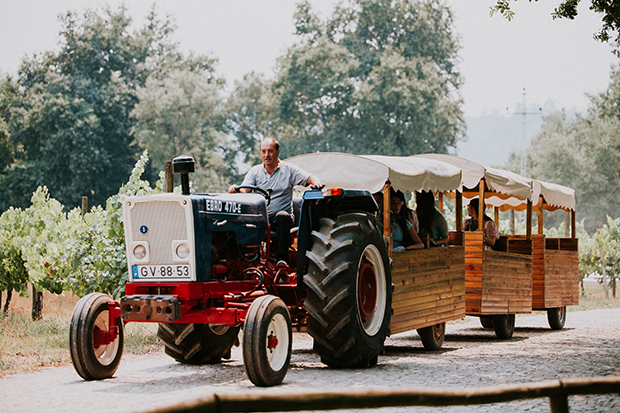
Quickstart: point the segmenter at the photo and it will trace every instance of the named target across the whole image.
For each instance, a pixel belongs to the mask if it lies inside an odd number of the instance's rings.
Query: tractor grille
[[[172,245],[172,240],[190,240],[189,224],[193,226],[193,222],[188,223],[186,217],[186,209],[191,207],[191,202],[186,202],[184,206],[178,199],[164,200],[148,200],[146,196],[142,202],[134,199],[135,205],[131,210],[131,236],[133,241],[148,241],[150,248],[150,264],[173,264]]]

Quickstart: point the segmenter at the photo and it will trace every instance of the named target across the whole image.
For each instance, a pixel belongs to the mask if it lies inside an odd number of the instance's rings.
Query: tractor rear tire
[[[509,339],[513,337],[515,326],[515,314],[510,314],[508,315],[498,315],[493,317],[493,321],[495,332],[497,337],[501,339]]]
[[[427,350],[432,351],[441,349],[443,343],[445,338],[445,323],[440,323],[438,324],[419,329],[417,329],[418,334],[419,334],[424,347]]]
[[[124,337],[123,323],[120,317],[117,319],[118,335],[115,340],[107,344],[96,346],[94,344],[96,335],[109,330],[109,303],[112,299],[101,293],[94,292],[81,298],[74,308],[69,326],[69,344],[72,361],[75,369],[80,376],[86,380],[99,380],[112,377],[119,366],[123,351]]]
[[[373,215],[366,213],[347,213],[338,217],[335,221],[329,218],[320,218],[320,230],[312,232],[313,247],[305,254],[309,260],[308,274],[303,277],[308,289],[304,305],[308,313],[308,332],[314,339],[313,349],[327,366],[341,368],[361,368],[375,366],[387,335],[391,315],[392,287],[389,258],[380,228]]]
[[[554,330],[562,330],[565,324],[566,318],[566,307],[562,307],[558,308],[547,309],[547,315],[549,326]]]
[[[194,324],[160,323],[158,329],[157,336],[161,340],[165,347],[165,353],[180,363],[191,364],[215,364],[221,362],[221,358],[230,359],[231,355],[231,349],[233,345],[239,346],[238,335],[240,327],[228,327],[220,325]]]

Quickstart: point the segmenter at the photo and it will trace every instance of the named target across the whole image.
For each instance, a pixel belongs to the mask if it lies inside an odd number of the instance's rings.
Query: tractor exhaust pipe
[[[181,180],[182,192],[183,195],[190,195],[189,182],[189,173],[195,173],[195,162],[193,157],[187,156],[182,156],[175,157],[172,162],[173,166],[173,172],[180,175]]]

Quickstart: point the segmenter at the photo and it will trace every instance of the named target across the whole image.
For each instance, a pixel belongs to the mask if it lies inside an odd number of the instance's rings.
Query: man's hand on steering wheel
[[[269,206],[271,198],[270,200],[271,191],[273,190],[265,190],[259,187],[250,185],[241,185],[237,186],[235,185],[231,185],[230,189],[229,187],[229,192],[234,193],[238,193],[242,189],[249,189],[253,191],[257,192],[264,196],[267,201],[267,206],[268,204]]]

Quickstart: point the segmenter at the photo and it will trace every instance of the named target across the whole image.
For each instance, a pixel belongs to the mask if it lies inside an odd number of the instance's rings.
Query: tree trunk
[[[8,311],[9,307],[12,296],[12,290],[7,290],[7,295],[3,311],[6,314]],[[1,295],[0,297],[0,304],[1,302]]]
[[[609,297],[608,289],[608,285],[606,273],[606,264],[604,258],[603,250],[600,246],[599,249],[601,260],[602,273],[604,290],[605,294],[605,298],[608,299]]]
[[[612,296],[615,300],[616,296],[616,278],[614,277],[612,278],[611,279]]]
[[[43,301],[42,296],[43,298],[43,293],[36,290],[36,288],[33,284],[32,289],[32,320],[34,321],[41,320],[42,318]]]

